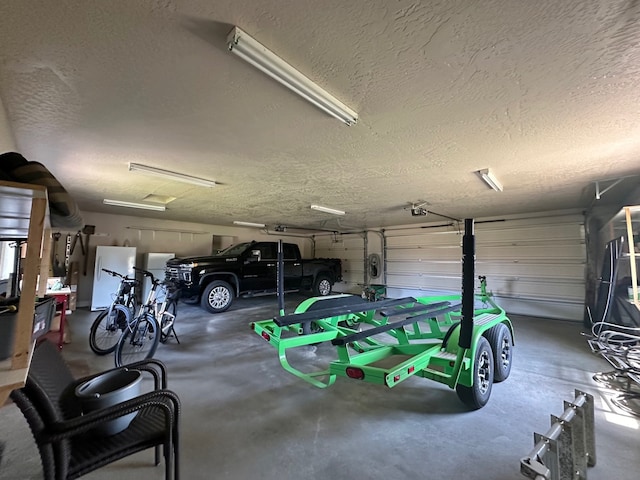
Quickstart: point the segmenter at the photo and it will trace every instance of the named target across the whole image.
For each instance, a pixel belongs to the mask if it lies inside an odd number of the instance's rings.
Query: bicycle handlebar
[[[112,276],[123,278],[125,278],[125,276],[114,271],[103,268],[102,267],[102,271],[106,272],[107,273]]]
[[[123,282],[136,284],[139,282],[134,278],[130,278],[117,272],[103,268],[101,270],[112,276],[121,278]]]
[[[151,281],[155,284],[159,284],[161,280],[156,279],[152,272],[139,268],[134,266],[133,269],[141,273],[145,276],[150,277]]]

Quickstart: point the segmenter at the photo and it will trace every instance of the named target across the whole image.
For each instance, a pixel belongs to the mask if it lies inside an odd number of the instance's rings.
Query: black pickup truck
[[[166,279],[176,282],[181,290],[181,297],[185,300],[195,303],[199,301],[202,307],[213,313],[219,313],[228,309],[235,297],[277,293],[277,242],[258,242],[252,241],[231,246],[215,255],[173,259],[168,261],[166,267]],[[311,290],[314,296],[325,296],[330,294],[334,283],[342,280],[341,260],[329,258],[302,260],[298,244],[283,243],[284,277],[284,291],[303,290]]]

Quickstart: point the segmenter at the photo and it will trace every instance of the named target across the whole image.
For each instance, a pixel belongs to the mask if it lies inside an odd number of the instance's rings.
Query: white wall
[[[3,153],[16,150],[15,142],[14,140],[12,131],[10,127],[5,109],[1,97],[0,99],[0,153]]]

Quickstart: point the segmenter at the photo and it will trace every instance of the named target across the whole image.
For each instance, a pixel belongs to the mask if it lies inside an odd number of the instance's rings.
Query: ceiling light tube
[[[311,205],[310,208],[314,210],[323,212],[336,215],[345,215],[346,212],[341,210],[331,208],[318,205]]]
[[[234,27],[227,37],[227,43],[230,51],[304,98],[327,113],[349,126],[354,125],[358,119],[358,114],[313,82],[307,77],[269,50],[238,27]]]
[[[503,186],[501,182],[495,177],[491,170],[487,168],[488,169],[484,169],[477,171],[481,177],[493,190],[498,191],[503,191]]]
[[[264,228],[266,225],[262,223],[247,222],[241,221],[234,221],[233,223],[236,225],[250,227],[260,228]]]
[[[103,202],[106,205],[108,205],[124,207],[141,209],[157,211],[165,211],[166,207],[163,205],[158,205],[146,204],[131,202],[108,199],[104,199]]]
[[[177,181],[205,187],[214,187],[217,183],[211,180],[195,177],[188,175],[148,166],[136,163],[129,163],[129,171],[136,171]]]

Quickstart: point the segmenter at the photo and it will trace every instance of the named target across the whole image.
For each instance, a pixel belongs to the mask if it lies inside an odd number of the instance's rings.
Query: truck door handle
[[[294,266],[299,266],[302,264],[298,263],[294,263]]]
[[[267,264],[268,267],[272,267],[276,266],[276,264]]]

